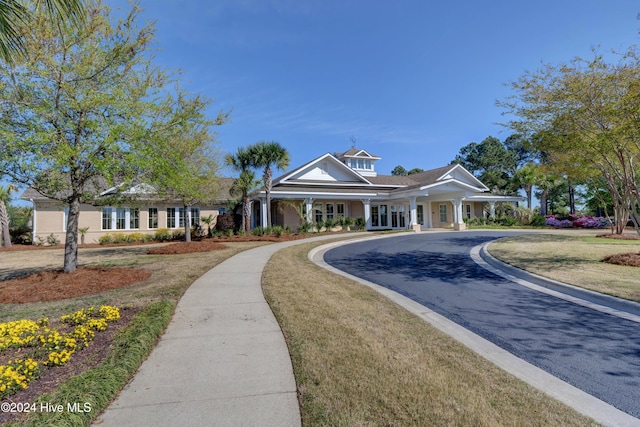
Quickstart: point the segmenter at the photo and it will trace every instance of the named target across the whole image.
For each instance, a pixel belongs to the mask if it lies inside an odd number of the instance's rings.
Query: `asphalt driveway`
[[[387,239],[367,241],[345,245],[328,251],[323,258],[327,263],[341,270],[388,288],[408,297],[505,349],[513,354],[625,412],[640,419],[640,324],[597,311],[529,289],[494,274],[480,267],[472,261],[468,253],[472,247],[511,233],[495,231],[470,231],[462,233],[449,232],[437,233],[409,234]]]

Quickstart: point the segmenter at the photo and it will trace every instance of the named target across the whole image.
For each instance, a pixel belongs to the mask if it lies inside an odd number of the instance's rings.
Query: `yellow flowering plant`
[[[13,349],[33,348],[29,352],[31,356],[38,359],[43,358],[41,364],[48,367],[61,366],[69,362],[72,356],[82,343],[82,348],[87,347],[94,338],[96,332],[106,331],[109,323],[117,320],[121,317],[118,307],[112,306],[102,306],[97,310],[93,307],[85,308],[61,317],[60,321],[64,324],[75,327],[69,332],[64,332],[65,327],[61,330],[49,328],[49,318],[42,318],[36,321],[26,319],[15,321],[0,323],[0,358],[4,350]],[[0,399],[28,387],[29,383],[37,378],[40,373],[40,364],[32,358],[12,360],[0,366]]]

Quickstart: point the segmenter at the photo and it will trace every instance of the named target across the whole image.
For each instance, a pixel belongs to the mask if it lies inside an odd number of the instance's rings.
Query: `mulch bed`
[[[607,256],[602,261],[612,264],[624,266],[640,267],[640,253],[624,253],[622,254],[618,254]]]
[[[130,285],[147,279],[151,276],[150,272],[144,269],[92,267],[82,267],[71,273],[65,273],[61,270],[47,270],[24,277],[0,282],[0,304],[9,304],[50,301],[89,295]]]

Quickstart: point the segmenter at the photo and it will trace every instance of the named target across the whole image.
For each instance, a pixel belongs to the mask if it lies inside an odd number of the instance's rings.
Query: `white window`
[[[471,219],[472,215],[472,208],[470,204],[467,204],[466,207],[466,215],[467,219]]]
[[[139,229],[139,208],[124,208],[104,207],[102,210],[102,230],[124,230]]]
[[[337,212],[337,216],[340,217],[344,217],[345,215],[345,207],[344,203],[338,203],[336,204]]]
[[[156,208],[149,208],[148,211],[148,228],[150,229],[154,229],[158,228],[158,209]]]
[[[193,226],[197,227],[200,223],[200,209],[198,208],[190,208],[190,225]]]
[[[440,206],[439,204],[439,211],[440,221],[441,223],[445,223],[448,222],[447,219],[447,207],[445,204],[441,204]]]

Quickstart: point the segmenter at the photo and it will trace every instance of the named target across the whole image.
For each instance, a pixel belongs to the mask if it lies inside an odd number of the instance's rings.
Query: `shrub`
[[[47,244],[54,246],[60,244],[60,240],[52,233],[51,234],[47,236],[46,240]]]
[[[265,234],[265,231],[263,227],[259,226],[258,226],[251,230],[252,235],[257,236],[261,236]]]
[[[365,229],[366,225],[366,223],[365,218],[361,216],[362,217],[357,217],[355,220],[355,224],[356,228],[360,230]]]
[[[98,242],[99,240],[99,244],[108,244],[113,243],[113,239],[111,235],[110,234],[106,234],[104,235],[99,237]]]
[[[11,241],[16,244],[32,244],[32,228],[25,226],[21,226],[17,227],[10,228]]]
[[[284,229],[280,226],[276,225],[271,228],[271,231],[275,236],[280,237],[281,237],[284,232]]]
[[[330,231],[338,225],[338,220],[334,219],[327,219],[326,221],[325,219],[324,225],[326,229],[326,231]]]
[[[171,240],[184,240],[185,236],[185,231],[182,229],[176,229],[171,232]]]
[[[313,226],[313,224],[309,222],[305,221],[298,225],[298,227],[297,231],[300,233],[304,233],[305,234],[310,232]]]
[[[171,240],[172,236],[170,230],[166,228],[161,228],[157,230],[156,231],[153,237],[153,240],[158,241],[166,241]]]

